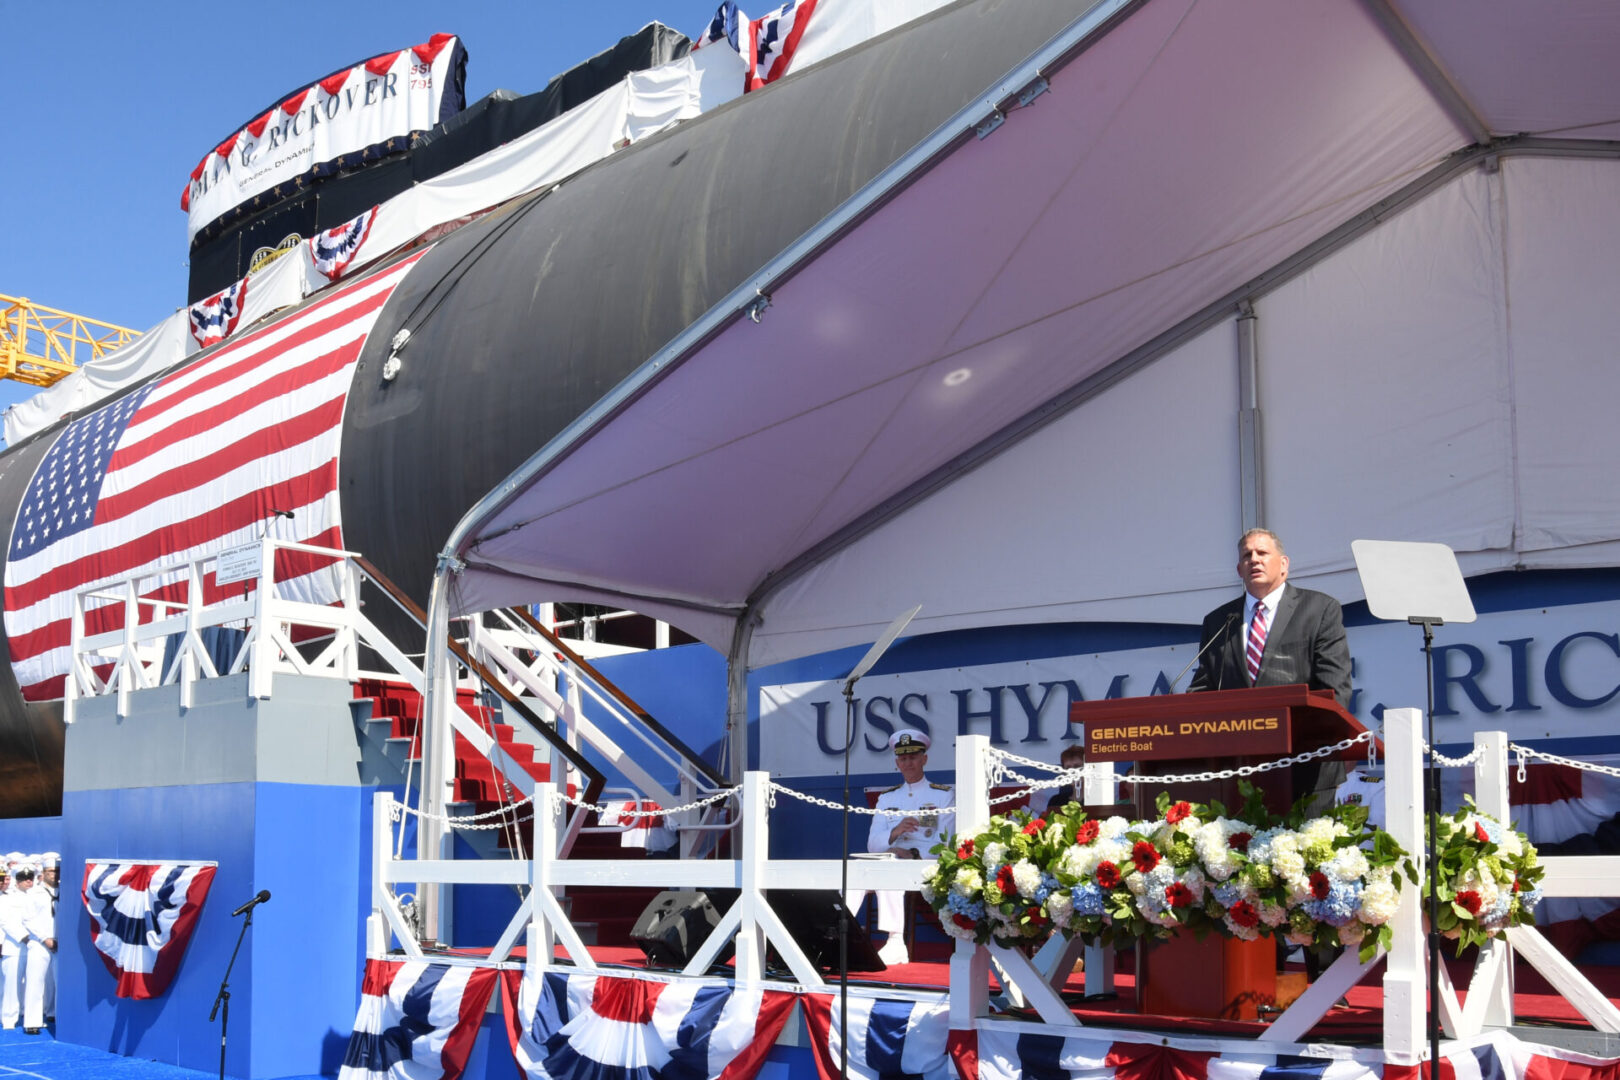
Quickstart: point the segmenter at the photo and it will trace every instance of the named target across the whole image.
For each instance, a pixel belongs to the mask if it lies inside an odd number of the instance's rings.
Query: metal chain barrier
[[[635,810],[636,815],[655,816],[673,815],[702,808],[725,800],[740,794],[741,787],[734,787],[721,790],[712,795],[678,806],[648,811]],[[568,795],[563,791],[554,789],[551,793],[554,808],[558,803],[567,803],[583,810],[594,811],[600,815],[609,813],[622,814],[626,812],[623,806],[593,804],[579,798]]]
[[[776,807],[776,796],[778,792],[807,803],[836,811],[843,811],[847,809],[850,813],[869,816],[903,817],[915,814],[919,811],[908,809],[879,809],[850,805],[810,795],[772,781],[768,783],[769,797],[766,804],[771,808]],[[955,807],[938,808],[941,813],[954,813]]]
[[[501,828],[508,824],[507,815],[532,803],[534,799],[533,795],[480,814],[458,817],[431,813],[395,801],[391,803],[391,820],[398,821],[407,813],[421,820],[437,820],[452,827],[472,830]],[[732,797],[740,792],[741,788],[727,788],[705,798],[671,808],[660,808],[655,811],[636,811],[650,815],[671,815],[704,807]],[[594,804],[559,791],[552,791],[551,796],[553,803],[565,802],[587,811],[594,811],[600,815],[625,813],[623,805],[605,804]]]
[[[1510,743],[1508,748],[1511,753],[1517,754],[1517,780],[1522,783],[1527,780],[1527,759],[1534,758],[1552,764],[1570,767],[1580,770],[1620,778],[1620,768],[1605,766],[1564,757],[1537,750],[1517,743]]]
[[[1432,756],[1436,764],[1449,767],[1462,767],[1474,765],[1481,758],[1483,747],[1476,746],[1468,755],[1458,758],[1451,758],[1438,752],[1424,740],[1423,747],[1425,752]]]
[[[396,800],[390,803],[390,821],[399,822],[406,814],[422,820],[435,820],[456,828],[471,830],[487,830],[503,828],[510,824],[509,815],[533,802],[533,796],[528,796],[521,800],[505,804],[490,811],[464,817],[453,817],[442,814],[433,814],[404,804]]]

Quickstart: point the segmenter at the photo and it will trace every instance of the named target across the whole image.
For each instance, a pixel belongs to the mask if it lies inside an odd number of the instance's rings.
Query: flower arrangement
[[[1482,944],[1508,927],[1533,923],[1533,908],[1541,896],[1538,884],[1545,871],[1538,864],[1536,849],[1521,835],[1492,817],[1478,812],[1470,799],[1459,812],[1438,818],[1435,847],[1439,904],[1437,926],[1443,936],[1457,941],[1458,953],[1471,944]]]
[[[1182,927],[1201,935],[1213,930],[1248,941],[1267,935],[1310,947],[1356,946],[1364,960],[1390,941],[1388,922],[1398,907],[1401,875],[1416,883],[1412,862],[1388,833],[1366,826],[1367,808],[1343,805],[1307,820],[1302,802],[1281,818],[1265,810],[1259,789],[1240,781],[1244,805],[1234,818],[1221,803],[1197,804],[1160,797],[1157,820],[1090,819],[1079,804],[1068,804],[1049,819],[1018,813],[993,817],[984,831],[971,838],[956,837],[935,847],[938,860],[922,891],[948,933],[961,940],[1008,945],[1041,941],[1055,931],[1095,944],[1120,947],[1144,938],[1166,938]],[[1448,819],[1442,849],[1442,931],[1466,944],[1530,919],[1536,878],[1534,850],[1523,837],[1470,810]]]

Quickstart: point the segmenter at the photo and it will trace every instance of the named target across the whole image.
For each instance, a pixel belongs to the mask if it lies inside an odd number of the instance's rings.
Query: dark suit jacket
[[[1312,689],[1333,691],[1339,704],[1348,708],[1351,691],[1350,659],[1340,604],[1328,595],[1289,584],[1285,589],[1269,631],[1257,680],[1250,681],[1246,665],[1247,626],[1243,620],[1245,599],[1242,595],[1205,616],[1200,641],[1201,650],[1219,634],[1225,635],[1204,654],[1189,691],[1306,684]],[[1319,813],[1332,804],[1333,793],[1346,774],[1344,763],[1312,761],[1293,768],[1294,798],[1312,793],[1311,812]]]
[[[1257,680],[1249,680],[1246,661],[1247,627],[1243,620],[1245,599],[1243,595],[1213,611],[1204,619],[1200,642],[1201,650],[1226,628],[1229,616],[1234,616],[1229,631],[1204,654],[1189,690],[1194,691],[1305,683],[1311,688],[1333,690],[1340,705],[1348,707],[1351,689],[1350,661],[1340,604],[1327,594],[1287,585],[1271,623]]]

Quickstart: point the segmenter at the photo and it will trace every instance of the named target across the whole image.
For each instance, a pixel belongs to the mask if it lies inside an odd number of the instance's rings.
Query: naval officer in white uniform
[[[898,858],[931,859],[930,849],[954,829],[954,794],[950,785],[931,783],[924,774],[931,739],[925,733],[910,728],[895,731],[889,741],[903,783],[880,794],[875,805],[878,810],[906,810],[905,816],[879,814],[873,817],[867,844],[868,853],[888,853]],[[878,955],[888,965],[908,963],[909,955],[903,938],[905,893],[894,891],[877,892],[877,928],[888,935]],[[866,890],[851,890],[847,908],[856,913],[865,899]]]

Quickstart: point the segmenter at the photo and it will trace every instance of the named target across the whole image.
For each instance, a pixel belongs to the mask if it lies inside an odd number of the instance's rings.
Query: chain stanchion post
[[[985,947],[957,939],[950,962],[949,1027],[957,1031],[971,1030],[977,1018],[986,1015],[988,1008],[990,953]],[[988,735],[959,735],[956,742],[956,822],[960,835],[971,836],[985,828],[989,821],[988,786],[979,780],[985,776],[990,748]]]
[[[1390,921],[1392,937],[1384,979],[1384,1047],[1387,1060],[1395,1064],[1416,1065],[1423,1057],[1426,990],[1425,944],[1422,926],[1423,888],[1402,891],[1399,907]],[[1386,829],[1411,856],[1421,881],[1425,880],[1421,746],[1419,732],[1423,714],[1418,708],[1386,709],[1383,719],[1385,744]]]
[[[1508,779],[1508,740],[1504,731],[1475,732],[1473,750],[1476,807],[1483,813],[1495,818],[1504,830],[1511,827]],[[1485,1026],[1508,1027],[1513,1025],[1513,969],[1511,947],[1505,938],[1494,937],[1481,948],[1475,972],[1491,971],[1492,975],[1486,996],[1486,1005],[1479,1018]],[[1469,1001],[1473,1002],[1474,992],[1470,986]]]

